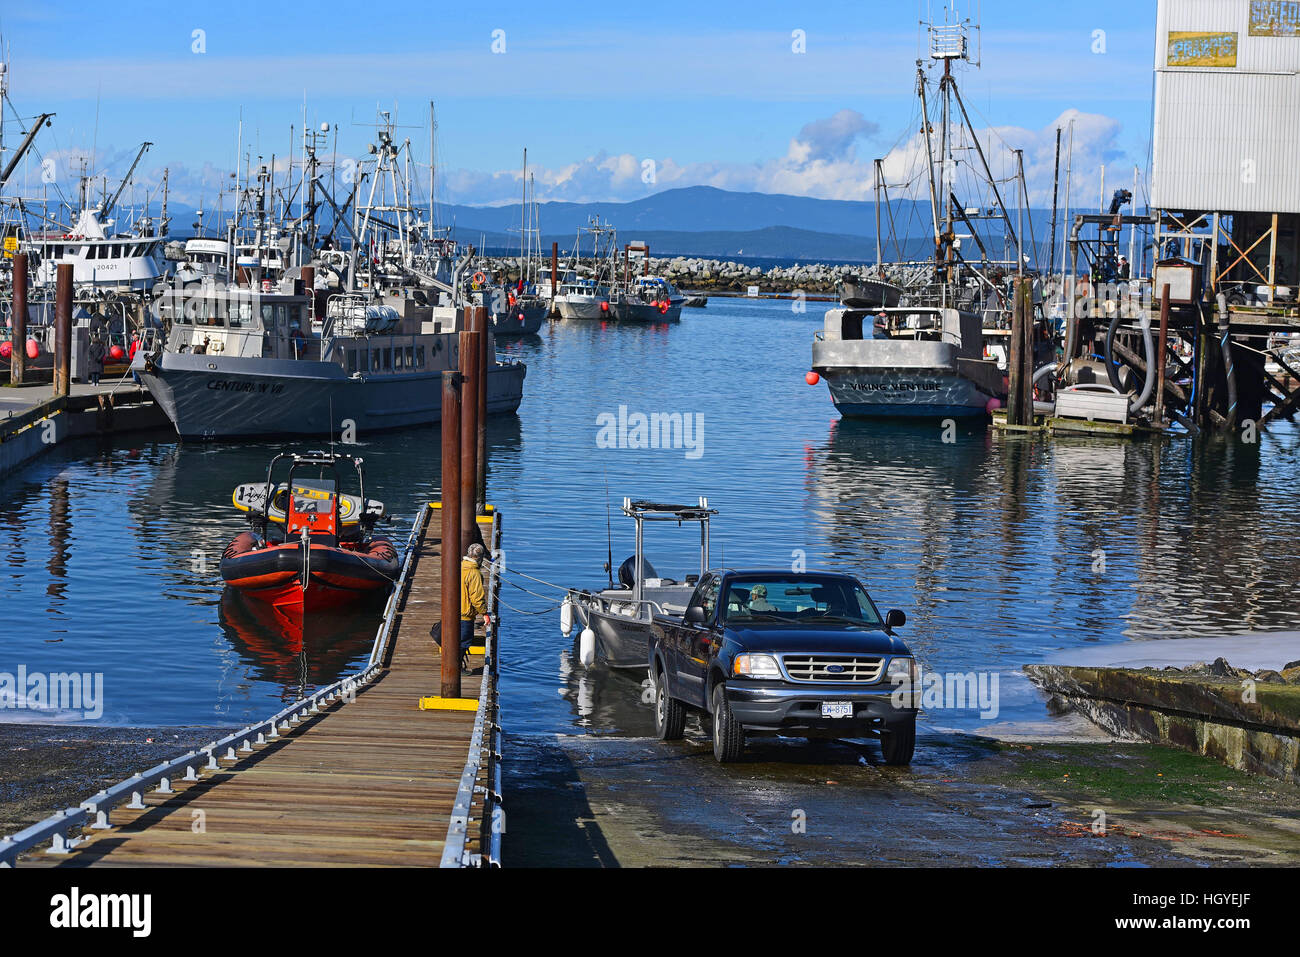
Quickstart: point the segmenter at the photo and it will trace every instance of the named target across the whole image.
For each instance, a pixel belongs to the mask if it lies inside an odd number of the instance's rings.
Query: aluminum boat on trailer
[[[597,659],[612,668],[647,669],[650,630],[654,615],[682,616],[700,576],[709,568],[710,518],[718,513],[709,507],[706,498],[700,497],[697,505],[663,504],[640,500],[623,499],[622,513],[635,521],[635,551],[618,569],[618,582],[614,583],[610,564],[605,565],[610,578],[609,586],[599,590],[570,589],[561,608],[561,629],[567,638],[576,622],[581,625],[579,660],[588,667]],[[700,560],[698,572],[685,575],[682,581],[660,576],[644,557],[644,526],[646,522],[698,523],[700,527]]]

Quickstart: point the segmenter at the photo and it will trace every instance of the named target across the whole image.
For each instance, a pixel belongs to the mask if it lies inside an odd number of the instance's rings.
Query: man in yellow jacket
[[[462,672],[468,669],[468,649],[473,642],[475,617],[482,614],[488,623],[486,597],[480,570],[480,566],[485,554],[485,549],[481,544],[475,543],[469,546],[467,555],[462,559],[461,570],[461,594],[460,649]]]

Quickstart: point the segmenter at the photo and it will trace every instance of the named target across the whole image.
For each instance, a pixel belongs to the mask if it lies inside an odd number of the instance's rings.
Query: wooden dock
[[[493,640],[471,649],[472,674],[462,676],[463,710],[419,710],[419,699],[439,691],[440,654],[429,633],[440,612],[441,562],[437,506],[429,506],[412,529],[410,563],[377,638],[372,677],[346,692],[271,727],[284,729],[272,737],[247,728],[236,749],[223,744],[189,762],[206,769],[183,781],[179,765],[155,788],[149,781],[134,788],[133,801],[112,807],[107,828],[95,829],[96,807],[83,804],[84,818],[64,831],[68,845],[56,837],[52,850],[28,852],[18,860],[22,866],[440,866],[453,837],[452,865],[496,862],[489,835],[492,813],[483,798],[499,796],[495,685]],[[484,539],[499,548],[499,518],[493,513],[479,520]],[[497,610],[494,580],[488,590],[490,610]]]

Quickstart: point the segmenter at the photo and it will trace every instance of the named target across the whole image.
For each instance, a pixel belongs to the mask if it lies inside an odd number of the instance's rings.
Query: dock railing
[[[459,782],[440,867],[501,867],[501,838],[504,831],[504,814],[501,777],[502,737],[497,701],[500,572],[503,553],[500,548],[501,532],[501,513],[494,510],[491,537],[492,560],[487,590],[487,604],[490,622],[485,629],[485,651],[480,696],[466,764]],[[471,843],[476,843],[478,851],[471,850]],[[476,829],[477,841],[471,841]]]
[[[230,768],[255,752],[255,746],[269,743],[334,702],[352,703],[359,689],[372,681],[379,672],[390,642],[392,626],[407,588],[417,541],[429,519],[430,508],[424,507],[413,523],[400,573],[387,604],[366,667],[300,699],[270,717],[140,773],[98,793],[75,808],[64,809],[0,841],[0,868],[13,867],[19,855],[52,841],[47,853],[67,854],[83,841],[80,828],[108,829],[112,810],[119,805],[132,809],[144,808],[143,796],[150,788],[161,794],[173,794],[172,782],[178,780],[196,781],[202,771],[221,770],[220,760],[234,761]]]

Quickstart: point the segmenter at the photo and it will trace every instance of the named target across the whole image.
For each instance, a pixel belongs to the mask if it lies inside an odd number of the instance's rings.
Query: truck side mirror
[[[694,605],[687,608],[684,621],[689,624],[702,624],[705,620],[706,616],[704,608],[698,605]]]
[[[904,612],[897,609],[888,611],[885,621],[885,626],[890,629],[900,627],[906,624],[906,616]]]

